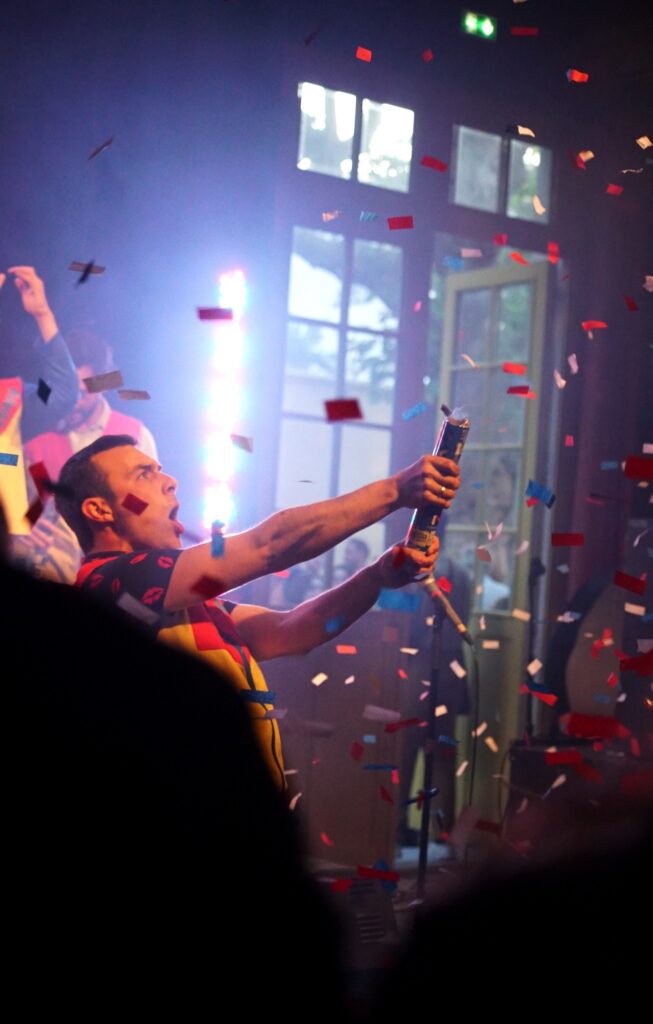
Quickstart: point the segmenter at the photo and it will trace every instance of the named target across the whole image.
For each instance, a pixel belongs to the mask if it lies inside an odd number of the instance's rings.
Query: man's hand
[[[396,545],[380,556],[375,565],[379,572],[382,587],[396,589],[415,581],[418,576],[426,575],[433,570],[439,553],[439,541],[436,537],[426,553],[401,545]]]
[[[398,490],[398,507],[418,508],[426,504],[434,504],[446,509],[450,507],[453,498],[460,484],[460,471],[458,465],[451,460],[438,456],[426,455],[411,466],[399,472],[395,478]]]
[[[32,266],[15,266],[9,268],[9,273],[13,274],[25,311],[34,316],[44,341],[49,342],[59,330],[47,300],[43,283]]]

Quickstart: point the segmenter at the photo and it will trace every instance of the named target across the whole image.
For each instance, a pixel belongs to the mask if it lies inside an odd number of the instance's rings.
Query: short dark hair
[[[76,367],[90,365],[96,375],[110,371],[113,367],[113,353],[111,347],[99,336],[89,330],[81,328],[74,328],[65,332],[65,340],[73,361]]]
[[[85,554],[92,547],[94,539],[93,533],[81,509],[82,504],[88,497],[99,496],[111,501],[114,496],[103,472],[93,461],[95,455],[114,448],[128,445],[135,446],[137,441],[130,435],[115,435],[109,434],[100,437],[92,443],[70,457],[62,468],[55,493],[55,505],[57,510],[74,532]]]

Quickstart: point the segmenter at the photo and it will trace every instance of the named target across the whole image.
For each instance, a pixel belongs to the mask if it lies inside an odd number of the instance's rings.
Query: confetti
[[[323,222],[327,223],[336,219],[342,214],[340,210],[329,211],[322,212],[321,217]]]
[[[274,691],[260,690],[242,690],[238,692],[245,703],[263,705],[268,704],[273,705],[276,701],[276,694]]]
[[[116,602],[117,606],[131,616],[139,619],[149,625],[152,625],[159,621],[160,616],[151,609],[144,605],[130,594],[125,591]]]
[[[645,606],[632,604],[633,603],[626,602],[624,606],[624,610],[626,613],[638,616],[644,616],[646,612]]]
[[[581,322],[583,330],[590,332],[596,329],[606,329],[608,326],[606,322],[591,320]]]
[[[530,544],[529,540],[525,539],[520,543],[519,547],[515,550],[515,555],[518,556],[526,552],[529,548]]]
[[[535,658],[528,664],[527,669],[528,673],[532,677],[537,674],[542,667],[542,663],[539,659]]]
[[[613,583],[618,586],[630,591],[640,596],[644,594],[647,580],[646,576],[643,578],[638,577],[616,570],[613,579]]]
[[[623,294],[623,298],[626,303],[627,307],[629,311],[638,311],[639,309],[638,305],[632,297],[626,294]]]
[[[379,789],[381,797],[384,801],[392,804],[394,802],[390,794],[384,785],[380,785]]]
[[[459,766],[456,771],[456,777],[460,778],[464,773],[469,764],[469,761],[465,760]]]
[[[537,195],[533,195],[532,200],[533,208],[538,216],[542,216],[546,211],[546,209]]]
[[[403,668],[399,668],[401,669],[398,669],[398,674],[401,679],[406,680],[409,678],[406,672]]]
[[[128,493],[122,502],[122,507],[137,515],[141,515],[144,510],[148,507],[148,503],[130,493]]]
[[[534,37],[539,35],[539,27],[511,26],[511,35],[525,37],[527,36]]]
[[[644,135],[645,136],[640,137],[635,140],[637,144],[644,150],[652,146],[653,146],[653,142],[651,140],[648,136]]]
[[[578,155],[582,161],[586,164],[594,158],[595,154],[590,149],[585,151],[581,151]]]
[[[460,270],[464,269],[464,260],[458,256],[454,256],[448,255],[443,258],[443,263],[447,268],[455,270]]]
[[[435,709],[434,713],[435,717],[441,717],[448,714],[448,709],[446,705],[438,705]]]
[[[16,467],[18,463],[18,455],[11,453],[0,452],[0,465],[4,465]]]
[[[463,259],[474,258],[481,258],[483,255],[482,250],[477,248],[461,248],[460,254]]]
[[[420,162],[422,166],[428,167],[436,170],[442,173],[448,169],[448,164],[432,156],[425,155]]]
[[[370,222],[378,219],[378,214],[372,212],[362,211],[360,212],[359,219],[360,222]]]
[[[392,733],[403,729],[423,724],[421,719],[414,718],[401,720],[395,722],[389,722],[384,726],[384,731],[388,733]]]
[[[352,745],[350,752],[350,756],[355,760],[360,761],[364,753],[364,746],[360,743],[356,741]]]
[[[328,422],[335,422],[343,420],[356,419],[361,419],[363,418],[359,403],[357,399],[335,399],[333,400],[326,400],[324,403]]]
[[[500,640],[494,640],[484,639],[482,642],[482,648],[486,650],[498,650],[500,647]]]
[[[624,475],[628,478],[643,480],[653,480],[653,457],[635,456],[629,456],[626,460],[624,468]]]
[[[303,794],[301,791],[291,798],[288,806],[290,811],[294,811],[295,808],[300,798],[301,798]]]
[[[231,441],[234,446],[248,453],[253,453],[253,438],[248,437],[232,433],[230,436]]]
[[[498,753],[499,748],[495,740],[489,735],[484,741],[490,750],[494,753]]]
[[[615,195],[617,196],[622,194],[624,190],[623,186],[612,184],[608,184],[606,189],[606,193],[611,195]]]
[[[361,866],[357,866],[357,874],[359,878],[366,879],[373,879],[397,882],[401,879],[398,872],[374,867],[374,868]]]
[[[429,407],[422,401],[412,407],[402,412],[402,417],[406,422],[425,412]]]
[[[342,628],[345,621],[345,615],[341,614],[326,621],[325,626],[325,631],[328,633],[338,633]]]
[[[553,241],[547,243],[547,252],[549,261],[554,265],[558,263],[559,259],[559,244]]]
[[[25,517],[32,526],[34,526],[41,515],[43,511],[43,504],[38,496],[25,513]]]
[[[197,314],[199,321],[229,321],[233,320],[233,310],[219,307],[197,307]]]
[[[461,358],[465,360],[473,368],[478,368],[478,366],[471,356],[465,353],[461,353]]]
[[[529,265],[529,261],[518,252],[514,252],[510,254],[510,258],[516,262],[520,264],[525,266]]]
[[[114,139],[115,138],[111,137],[99,146],[92,150],[87,159],[89,162],[98,156],[112,145]]]
[[[506,389],[506,393],[532,399],[536,397],[536,393],[531,390],[529,385],[518,385],[516,386],[511,386]]]
[[[504,233],[498,233],[494,235],[493,240],[494,244],[501,246],[506,246],[508,239],[508,235]]]
[[[387,220],[388,226],[390,230],[398,230],[411,229],[414,227],[413,218],[410,214],[407,216],[402,216],[388,217]]]
[[[376,771],[389,771],[396,770],[398,766],[396,764],[386,763],[368,763],[363,766],[363,770]]]
[[[324,683],[328,679],[328,675],[323,672],[318,672],[311,680],[312,684],[318,687]]]
[[[371,62],[372,58],[372,52],[371,50],[361,46],[358,46],[355,55],[357,59],[366,62]]]
[[[512,610],[512,617],[524,622],[529,622],[531,618],[531,613],[527,611],[520,609],[516,608]]]
[[[589,81],[589,74],[571,68],[567,70],[566,75],[568,82],[583,83]]]
[[[334,841],[330,839],[326,832],[322,831],[320,834],[320,837],[323,844],[332,847],[335,845]]]
[[[211,557],[214,558],[223,556],[225,547],[224,532],[225,524],[217,519],[211,526]]]
[[[551,540],[552,546],[557,547],[566,546],[564,547],[579,546],[584,546],[584,533],[573,533],[555,532],[551,534]]]
[[[527,370],[526,364],[521,363],[503,362],[502,368],[504,373],[518,375],[524,375]]]
[[[600,463],[600,467],[602,471],[611,471],[619,469],[619,465],[618,461],[614,460],[605,460]]]
[[[449,664],[449,666],[455,675],[460,679],[464,678],[467,674],[465,669],[460,664],[455,658]]]
[[[555,494],[550,488],[545,485],[533,480],[529,480],[527,486],[525,493],[526,497],[534,497],[541,501],[547,508],[551,508],[555,501]]]
[[[98,393],[122,387],[123,383],[122,373],[118,370],[82,379],[88,393]]]
[[[401,647],[399,652],[412,656],[418,655],[419,648],[415,648]]]
[[[482,546],[478,546],[476,550],[477,555],[482,562],[491,563],[492,559],[490,552],[486,548]]]
[[[573,435],[566,435],[565,438],[565,447],[574,447],[574,439]]]
[[[422,53],[422,57],[423,61],[427,63],[433,60],[434,56],[432,49],[427,49]]]
[[[481,615],[479,622],[480,627],[481,631],[485,631],[487,627],[486,624],[485,616]]]
[[[479,738],[486,731],[488,727],[488,723],[485,721],[478,726],[473,730],[472,730],[470,734],[472,737]]]
[[[118,396],[123,400],[150,400],[151,398],[150,393],[144,390],[120,389],[118,392]]]
[[[579,367],[576,355],[573,353],[567,357],[568,364],[569,364],[572,375],[576,375],[579,371]]]
[[[336,645],[336,654],[343,655],[353,655],[357,654],[357,647],[354,645],[349,645],[340,644]]]
[[[451,746],[458,746],[459,741],[452,737],[443,734],[443,735],[438,736],[437,741],[439,744]]]
[[[345,685],[351,685],[355,680],[355,675],[350,675],[352,676],[348,676],[345,680]]]
[[[366,705],[361,716],[366,720],[387,723],[396,723],[401,720],[401,716],[399,712],[386,708],[373,705]]]

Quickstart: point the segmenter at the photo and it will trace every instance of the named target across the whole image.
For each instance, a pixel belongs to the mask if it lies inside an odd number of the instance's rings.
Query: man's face
[[[176,518],[179,505],[176,495],[177,481],[172,477],[162,472],[158,463],[134,446],[126,445],[99,453],[93,457],[94,463],[104,474],[114,496],[109,502],[114,518],[113,529],[133,549],[180,548],[183,526]],[[123,506],[128,494],[147,503],[147,507],[139,514]]]

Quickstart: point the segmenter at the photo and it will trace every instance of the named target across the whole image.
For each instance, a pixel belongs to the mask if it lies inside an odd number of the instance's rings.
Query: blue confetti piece
[[[464,259],[460,257],[450,256],[445,256],[443,260],[444,265],[449,268],[459,270],[464,268]]]
[[[337,633],[341,628],[344,623],[345,619],[345,615],[341,615],[328,620],[325,624],[325,629],[327,633]]]
[[[397,883],[388,879],[380,880],[381,887],[389,894],[393,893],[397,887]],[[390,870],[389,866],[383,858],[379,859],[372,865],[374,869],[386,872]]]
[[[18,462],[18,455],[16,454],[0,452],[0,465],[17,466]]]
[[[408,594],[400,590],[396,590],[382,589],[377,602],[377,607],[384,609],[399,611],[414,612],[418,610],[422,598],[421,594]]]
[[[482,482],[475,482],[470,486],[475,489],[479,490],[484,488],[486,483]]]
[[[444,735],[439,735],[437,742],[440,743],[452,746],[458,746],[459,741],[451,737]]]
[[[222,531],[225,525],[222,521],[217,520],[212,524],[211,531],[211,557],[223,557],[225,544]]]
[[[376,744],[377,740],[376,735],[372,734],[365,734],[362,739],[364,744]]]
[[[240,692],[243,699],[249,703],[270,704],[274,705],[276,701],[276,693],[272,691],[241,690]]]
[[[384,771],[389,770],[389,771],[398,770],[399,767],[398,764],[383,764],[370,763],[362,765],[364,770],[380,771]]]
[[[600,465],[601,470],[607,471],[608,470],[619,470],[619,461],[609,460],[607,461],[602,461]]]
[[[553,491],[545,485],[533,480],[529,479],[525,494],[529,498],[533,497],[539,499],[549,508],[551,508],[556,499]]]
[[[653,611],[646,614],[642,617],[642,622],[648,622],[653,620]]]
[[[419,415],[427,410],[427,405],[422,401],[412,407],[402,412],[402,417],[406,422]]]
[[[378,219],[378,214],[371,212],[361,211],[359,218],[359,222],[369,222]]]

